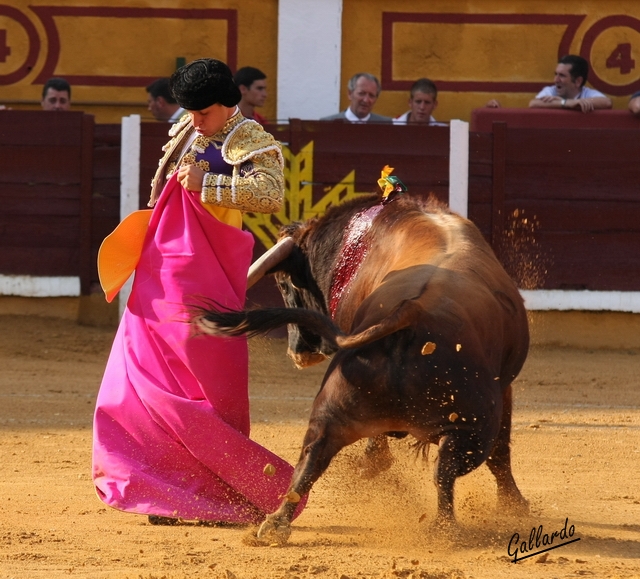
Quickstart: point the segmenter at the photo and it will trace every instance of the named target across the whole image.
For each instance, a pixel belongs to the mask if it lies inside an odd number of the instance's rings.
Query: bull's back
[[[449,254],[452,243],[451,235],[460,220],[453,215],[445,221],[451,222],[445,225],[439,217],[414,210],[394,220],[391,224],[385,219],[379,219],[369,234],[369,247],[365,258],[337,313],[336,321],[345,332],[351,329],[355,312],[362,302],[377,290],[389,282],[389,275],[419,266],[431,266],[422,269],[421,278],[429,277],[428,271],[433,272]],[[407,299],[397,290],[393,295],[388,293],[387,298],[397,295],[401,299]],[[384,309],[392,308],[393,304],[385,302]],[[413,294],[414,287],[409,292]]]
[[[379,323],[409,301],[420,305],[412,317],[412,325],[431,325],[448,348],[465,348],[470,357],[509,375],[518,373],[526,357],[529,339],[526,313],[522,299],[516,287],[477,228],[468,220],[447,211],[428,212],[407,210],[407,217],[381,223],[372,233],[372,243],[367,256],[340,312],[339,325],[346,331],[358,331]]]

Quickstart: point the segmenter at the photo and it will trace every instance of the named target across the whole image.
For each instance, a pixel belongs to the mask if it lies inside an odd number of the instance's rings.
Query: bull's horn
[[[247,289],[251,287],[256,283],[271,269],[289,256],[295,243],[291,237],[285,237],[279,241],[252,264],[249,270],[247,278]]]

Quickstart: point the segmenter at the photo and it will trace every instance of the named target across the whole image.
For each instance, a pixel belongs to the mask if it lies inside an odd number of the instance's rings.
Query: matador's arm
[[[201,201],[206,204],[211,204],[229,208],[238,209],[244,212],[274,213],[280,210],[284,194],[284,179],[281,153],[276,147],[257,153],[238,165],[234,165],[232,176],[213,173],[206,173],[202,182]]]

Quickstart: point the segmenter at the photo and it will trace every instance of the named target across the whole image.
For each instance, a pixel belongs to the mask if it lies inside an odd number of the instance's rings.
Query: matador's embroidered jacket
[[[152,190],[149,206],[153,207],[169,177],[182,165],[195,164],[206,172],[201,193],[201,201],[205,206],[210,205],[247,212],[275,213],[281,208],[284,192],[283,159],[279,143],[255,121],[244,118],[241,113],[236,112],[219,132],[210,137],[197,135],[186,152],[181,155],[194,130],[189,117],[185,117],[173,126],[169,132],[171,139],[163,148],[165,153],[159,163],[159,167],[152,182]]]

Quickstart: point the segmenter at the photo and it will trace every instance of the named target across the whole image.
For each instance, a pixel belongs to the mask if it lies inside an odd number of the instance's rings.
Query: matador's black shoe
[[[171,526],[180,524],[180,520],[176,518],[172,518],[168,517],[153,515],[149,515],[148,520],[151,525],[158,525]]]

